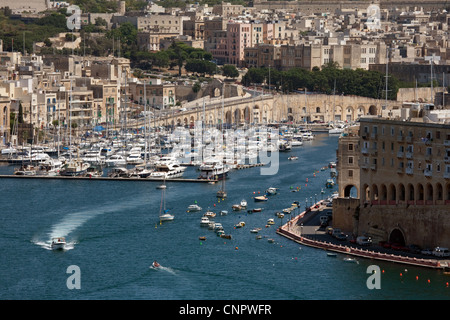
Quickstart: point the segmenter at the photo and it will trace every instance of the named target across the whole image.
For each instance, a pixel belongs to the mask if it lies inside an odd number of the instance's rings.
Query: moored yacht
[[[65,176],[82,176],[86,174],[87,170],[90,166],[90,164],[78,158],[77,158],[64,164],[60,171],[60,175]]]

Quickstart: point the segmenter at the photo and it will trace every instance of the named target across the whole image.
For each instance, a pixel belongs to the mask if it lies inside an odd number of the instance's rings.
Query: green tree
[[[239,75],[239,73],[237,69],[234,65],[224,65],[222,68],[222,72],[223,76],[231,78],[237,78]]]

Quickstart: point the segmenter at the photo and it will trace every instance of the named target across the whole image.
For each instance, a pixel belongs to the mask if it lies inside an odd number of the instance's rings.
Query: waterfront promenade
[[[383,252],[382,248],[374,245],[369,248],[356,245],[348,242],[335,241],[328,235],[324,232],[318,232],[318,226],[308,222],[324,207],[321,200],[318,203],[289,220],[288,222],[277,229],[278,234],[303,245],[329,251],[358,257],[412,265],[436,269],[442,269],[448,266],[448,260],[443,260],[431,258],[421,258],[406,254],[395,254],[388,252]],[[315,208],[317,204],[319,208]]]

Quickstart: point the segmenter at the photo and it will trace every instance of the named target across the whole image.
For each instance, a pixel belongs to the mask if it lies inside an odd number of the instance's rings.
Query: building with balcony
[[[387,120],[376,118],[362,118],[360,122],[360,207],[355,217],[358,222],[355,233],[359,235],[364,234],[372,235],[382,240],[404,244],[414,244],[424,247],[446,246],[450,245],[450,235],[447,231],[450,227],[450,126],[446,124],[429,123],[405,121]]]

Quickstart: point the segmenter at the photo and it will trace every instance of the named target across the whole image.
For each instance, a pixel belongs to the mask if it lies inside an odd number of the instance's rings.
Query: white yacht
[[[131,153],[127,156],[126,160],[127,164],[135,165],[144,163],[144,160],[142,158],[140,153]]]
[[[150,178],[157,179],[168,179],[181,177],[186,169],[186,167],[180,165],[179,162],[172,157],[168,157],[166,158],[162,158],[155,163],[155,170],[150,174]]]
[[[117,154],[110,156],[109,158],[105,160],[105,163],[107,167],[111,167],[126,166],[127,162],[125,157],[121,155]]]
[[[214,179],[221,180],[227,177],[227,175],[229,171],[229,169],[220,162],[222,161],[215,159],[211,159],[213,160],[207,160],[199,167],[200,173],[199,179],[205,179],[209,180]]]

